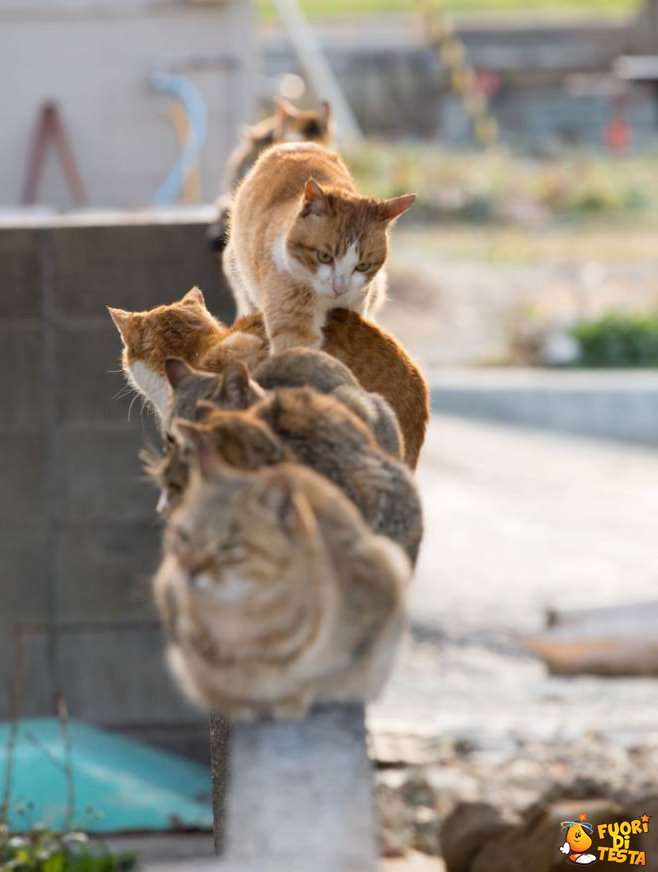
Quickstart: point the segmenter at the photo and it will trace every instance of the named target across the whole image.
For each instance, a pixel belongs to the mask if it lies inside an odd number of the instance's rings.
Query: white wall
[[[177,138],[165,112],[168,98],[152,90],[148,75],[157,64],[188,76],[201,90],[208,106],[208,135],[201,162],[201,198],[209,202],[217,193],[223,164],[235,140],[237,127],[250,118],[256,64],[252,0],[196,0],[0,0],[0,206],[19,204],[40,105],[47,100],[58,101],[91,206],[133,208],[146,206],[178,156]],[[72,206],[59,164],[50,150],[39,190],[38,202],[66,209]],[[211,59],[223,56],[232,58],[236,66],[230,73],[212,65],[198,70],[189,63],[196,58]]]

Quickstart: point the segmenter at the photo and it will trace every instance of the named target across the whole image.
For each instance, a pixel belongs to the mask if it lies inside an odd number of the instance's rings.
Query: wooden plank
[[[545,660],[550,672],[554,674],[589,674],[609,676],[658,676],[658,602],[601,607],[577,611],[555,611],[549,614],[549,627],[543,632],[525,639],[527,646]]]

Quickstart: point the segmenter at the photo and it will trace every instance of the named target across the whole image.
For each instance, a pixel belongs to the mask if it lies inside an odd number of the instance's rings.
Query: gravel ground
[[[542,663],[525,651],[522,637],[543,627],[548,606],[581,607],[656,599],[658,568],[658,456],[655,452],[580,439],[514,430],[488,424],[434,416],[418,474],[425,509],[426,533],[410,598],[412,632],[399,657],[397,668],[384,697],[371,709],[370,725],[377,733],[413,723],[420,732],[462,737],[475,733],[488,737],[519,735],[546,740],[572,739],[594,730],[605,734],[640,735],[658,729],[658,682],[648,679],[557,678],[548,676]]]
[[[423,497],[427,529],[410,600],[411,630],[385,695],[369,712],[372,754],[378,762],[378,797],[384,820],[382,839],[387,853],[405,853],[409,847],[440,853],[439,827],[459,802],[486,802],[504,811],[520,813],[534,804],[567,798],[590,800],[594,797],[631,804],[658,792],[658,681],[647,679],[556,678],[548,675],[542,663],[525,650],[523,636],[541,628],[550,605],[574,608],[655,599],[658,570],[658,455],[651,451],[434,416],[418,474]],[[392,871],[443,869],[438,858],[409,854],[382,867]]]

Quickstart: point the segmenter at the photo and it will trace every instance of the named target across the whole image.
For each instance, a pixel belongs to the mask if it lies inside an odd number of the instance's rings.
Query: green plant
[[[75,832],[60,834],[44,828],[36,827],[22,835],[10,835],[5,826],[0,824],[0,869],[18,872],[126,872],[136,867],[135,855],[127,853],[113,853],[102,843],[91,843],[85,833]]]
[[[579,365],[593,367],[658,367],[658,314],[622,313],[617,312],[608,314],[596,320],[582,322],[573,328],[572,333],[580,345]]]

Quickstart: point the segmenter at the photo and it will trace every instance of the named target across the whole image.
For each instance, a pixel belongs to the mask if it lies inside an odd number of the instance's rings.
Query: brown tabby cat
[[[309,110],[299,110],[282,98],[276,100],[276,112],[252,127],[248,127],[243,130],[243,141],[234,150],[228,160],[224,183],[224,193],[216,200],[217,219],[208,229],[208,239],[213,249],[218,252],[223,250],[227,241],[227,232],[231,201],[231,193],[247,173],[261,153],[267,148],[275,144],[288,142],[311,141],[328,146],[332,145],[331,112],[329,102],[322,101],[317,109]]]
[[[199,372],[179,358],[168,359],[165,364],[165,373],[171,388],[168,409],[163,421],[166,442],[163,454],[147,448],[141,452],[145,470],[161,491],[156,510],[166,518],[180,501],[188,479],[188,463],[184,446],[172,438],[175,419],[195,420],[198,401],[208,401],[224,408],[245,408],[265,396],[264,388],[308,385],[339,400],[364,421],[374,434],[381,448],[397,458],[401,457],[401,436],[395,415],[381,395],[364,392],[350,372],[342,363],[323,352],[300,348],[283,352],[268,359],[254,370],[254,379],[249,379],[246,396],[230,396],[222,375]],[[251,468],[249,464],[239,463],[235,465]]]
[[[402,551],[390,540],[372,533],[349,501],[330,483],[308,469],[285,463],[252,473],[230,469],[211,457],[201,438],[195,456],[192,480],[182,505],[173,514],[166,529],[163,560],[154,581],[155,600],[168,638],[168,662],[181,688],[192,701],[233,718],[302,716],[314,702],[364,702],[376,696],[388,675],[403,626],[404,593],[410,577],[410,567]]]
[[[200,290],[193,288],[181,301],[142,312],[108,309],[121,335],[124,346],[122,360],[126,378],[156,409],[161,417],[165,415],[170,389],[165,374],[165,361],[171,357],[180,357],[196,368],[210,372],[221,372],[229,359],[243,360],[252,370],[268,358],[268,347],[262,319],[257,313],[239,319],[229,328],[215,320],[206,307]],[[347,366],[365,390],[383,396],[396,414],[403,434],[405,462],[415,469],[424,439],[429,414],[428,389],[422,374],[404,350],[388,332],[344,308],[330,311],[324,333],[324,350]]]
[[[314,143],[277,145],[265,151],[236,190],[232,207],[230,235],[223,262],[225,271],[234,292],[239,314],[261,310],[273,353],[298,345],[322,347],[322,331],[329,309],[345,308],[372,315],[384,297],[384,274],[382,270],[387,257],[389,225],[414,203],[415,194],[379,201],[360,195],[345,164],[336,153]]]
[[[382,395],[366,392],[344,364],[324,352],[303,348],[295,348],[272,356],[255,368],[249,383],[249,405],[258,398],[264,396],[264,391],[279,387],[302,387],[307,386],[338,399],[367,424],[382,449],[397,458],[403,457],[403,440],[396,416]],[[231,408],[223,391],[222,375],[201,372],[191,367],[178,357],[165,362],[165,372],[171,391],[167,413],[163,421],[164,432],[172,433],[171,422],[177,417],[193,420],[198,400],[206,400]]]
[[[310,388],[278,388],[253,401],[249,397],[250,385],[248,373],[243,364],[233,362],[224,372],[222,390],[217,402],[227,397],[229,409],[220,409],[206,403],[203,419],[195,424],[176,419],[176,428],[185,440],[199,431],[206,434],[216,453],[231,465],[249,469],[290,460],[309,466],[335,483],[360,510],[364,518],[373,531],[390,537],[404,549],[411,562],[415,563],[422,534],[422,515],[419,497],[411,474],[406,466],[381,450],[369,428],[343,404]]]

